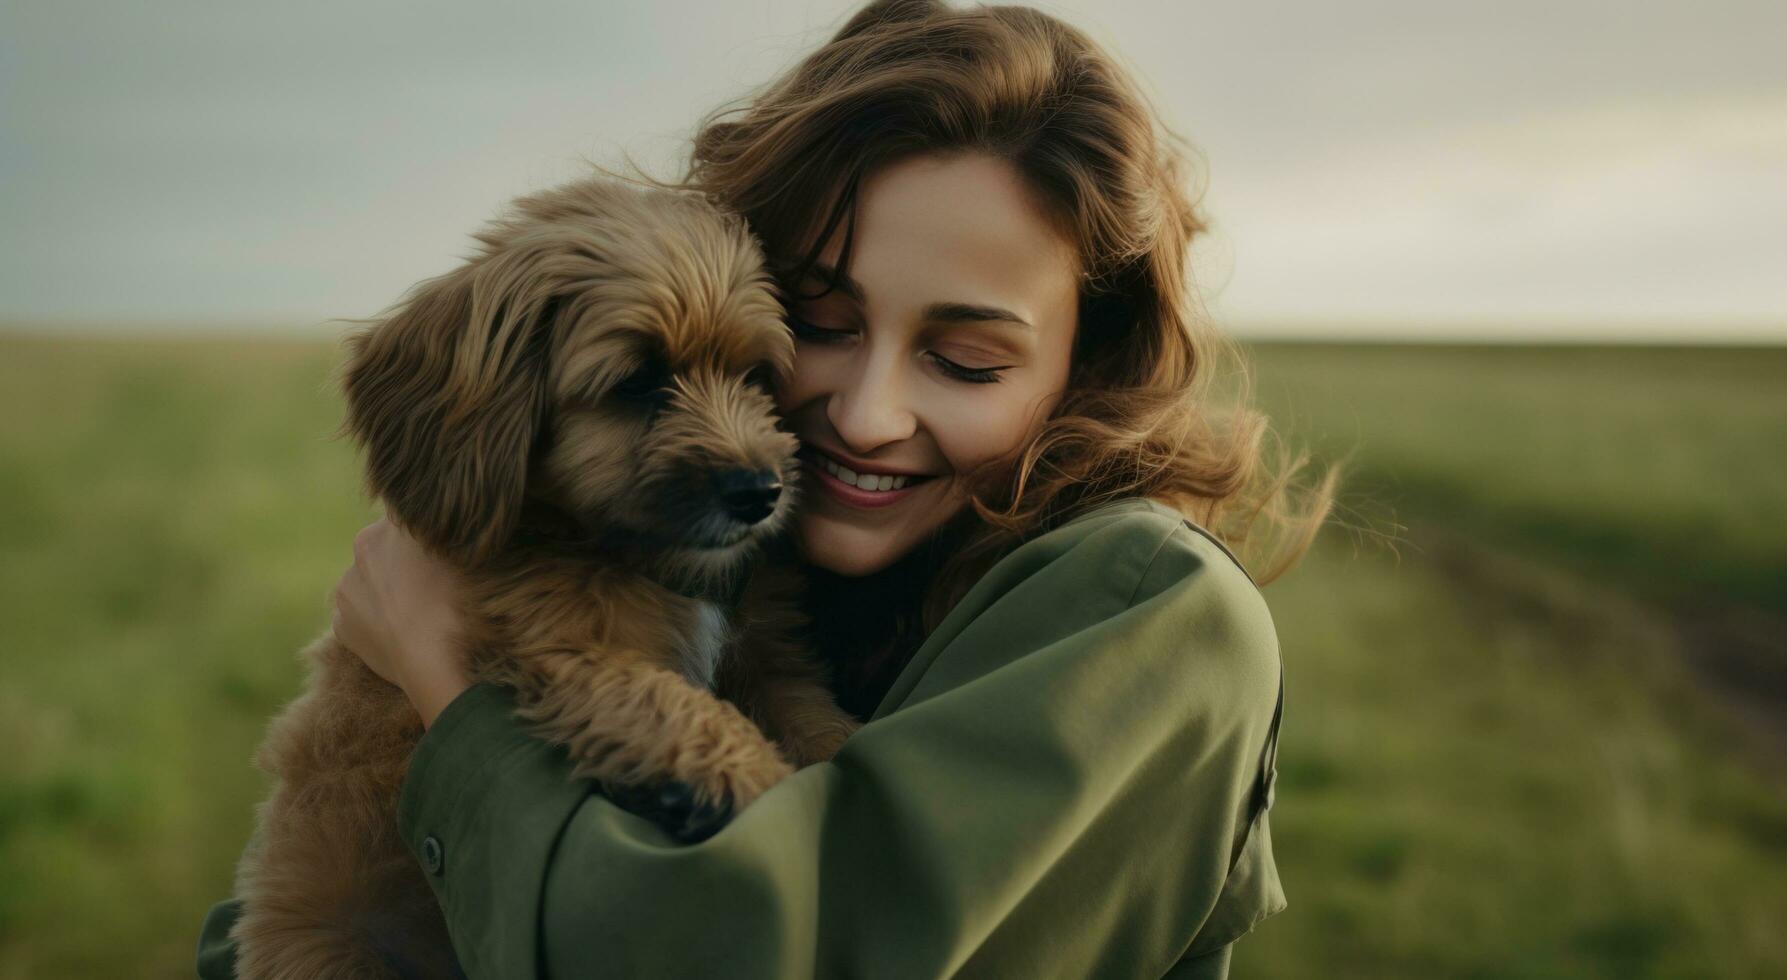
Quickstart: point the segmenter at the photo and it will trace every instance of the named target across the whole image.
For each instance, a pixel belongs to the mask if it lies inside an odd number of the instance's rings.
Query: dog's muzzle
[[[715,472],[713,479],[715,494],[726,513],[733,519],[748,526],[757,524],[772,515],[783,492],[783,486],[779,474],[771,470],[734,469]]]

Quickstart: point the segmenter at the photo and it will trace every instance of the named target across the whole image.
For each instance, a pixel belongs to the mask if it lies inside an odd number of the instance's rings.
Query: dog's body
[[[740,221],[692,198],[591,179],[518,200],[516,213],[479,235],[485,250],[456,272],[423,283],[394,314],[351,340],[345,380],[350,430],[367,451],[368,483],[398,522],[463,568],[465,631],[458,644],[473,679],[508,687],[535,734],[566,748],[579,775],[662,804],[664,787],[687,791],[662,817],[684,839],[697,839],[801,765],[829,759],[857,725],[833,703],[820,670],[796,643],[798,582],[787,566],[748,564],[789,515],[796,441],[777,427],[770,396],[751,376],[786,367],[792,350],[756,246]],[[244,977],[456,976],[457,968],[440,912],[420,869],[398,836],[395,803],[422,725],[405,698],[327,634],[304,651],[313,664],[311,687],[276,720],[257,760],[279,780],[239,874],[238,971]]]

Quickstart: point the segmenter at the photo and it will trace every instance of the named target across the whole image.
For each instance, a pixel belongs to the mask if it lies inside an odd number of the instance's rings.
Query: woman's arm
[[[1157,509],[1085,518],[1025,546],[991,571],[918,652],[876,716],[831,763],[809,767],[771,790],[711,840],[684,846],[570,778],[563,754],[529,736],[502,690],[478,685],[452,701],[423,740],[404,786],[399,825],[441,900],[460,959],[472,977],[616,975],[778,977],[813,975],[1160,976],[1185,954],[1213,952],[1283,905],[1256,796],[1280,681],[1276,637],[1259,593],[1217,547]]]
[[[527,735],[501,691],[477,686],[454,699],[422,741],[404,787],[400,826],[447,912],[458,954],[472,977],[552,975],[755,976],[837,975],[1158,976],[1177,960],[1179,976],[1222,976],[1228,943],[1283,906],[1259,792],[1279,679],[1276,637],[1262,598],[1221,550],[1157,507],[1139,503],[1097,512],[1024,546],[987,574],[915,655],[875,715],[832,763],[807,768],[768,793],[713,839],[685,847],[571,779],[563,755]],[[228,929],[238,906],[226,901],[211,910],[199,947],[201,977],[233,977]]]

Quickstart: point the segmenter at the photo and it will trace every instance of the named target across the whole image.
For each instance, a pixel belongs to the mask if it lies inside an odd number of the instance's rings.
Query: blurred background
[[[1267,589],[1286,655],[1288,702],[1273,830],[1289,906],[1237,947],[1237,977],[1787,977],[1787,523],[1787,58],[1787,7],[1777,2],[1160,2],[1040,3],[1102,40],[1141,76],[1165,118],[1204,153],[1211,231],[1193,269],[1213,317],[1253,354],[1259,392],[1284,438],[1326,460],[1354,454],[1342,510],[1303,566]],[[363,498],[330,379],[342,317],[367,316],[470,253],[470,232],[512,197],[630,157],[669,176],[700,114],[751,91],[827,37],[856,5],[836,2],[474,3],[0,1],[0,978],[187,976],[205,908],[224,897],[265,783],[248,761],[269,715],[300,689],[296,650],[327,623],[326,600],[373,508]]]

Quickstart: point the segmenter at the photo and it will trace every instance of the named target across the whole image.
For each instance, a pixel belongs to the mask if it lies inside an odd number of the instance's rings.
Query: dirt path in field
[[[1503,549],[1433,523],[1410,521],[1406,541],[1464,591],[1485,600],[1471,605],[1485,619],[1513,616],[1562,635],[1630,651],[1635,658],[1667,658],[1677,665],[1708,703],[1707,714],[1719,724],[1735,747],[1781,784],[1787,784],[1787,617],[1717,598],[1667,605],[1641,600],[1624,591],[1535,558]]]
[[[1787,678],[1787,619],[1759,610],[1733,606],[1720,607],[1712,604],[1675,610],[1673,618],[1682,640],[1686,660],[1711,689],[1721,695],[1748,729],[1769,745],[1769,760],[1777,771],[1787,770]]]

